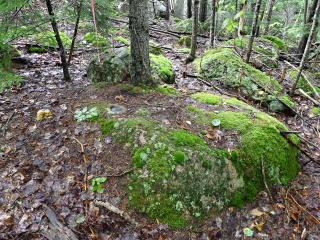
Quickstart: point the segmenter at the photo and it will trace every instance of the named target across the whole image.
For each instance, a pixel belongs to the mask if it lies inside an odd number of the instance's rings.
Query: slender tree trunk
[[[187,0],[187,18],[191,18],[192,16],[192,0]]]
[[[199,18],[199,22],[204,23],[206,21],[207,17],[207,5],[208,1],[206,0],[201,0],[200,3]]]
[[[314,16],[311,29],[308,37],[307,41],[302,58],[299,66],[299,70],[297,74],[296,79],[291,89],[290,94],[291,98],[293,96],[299,79],[301,75],[303,68],[308,57],[311,44],[316,34],[316,30],[318,23],[319,14],[320,8],[320,1],[317,1],[316,10],[315,8]]]
[[[307,20],[308,6],[308,0],[305,0],[304,13],[304,24],[307,24]]]
[[[194,60],[196,56],[197,42],[198,24],[198,16],[199,0],[194,0],[193,11],[192,31],[191,46],[191,48],[189,56],[187,58],[187,62],[190,62]]]
[[[213,48],[214,46],[215,30],[215,26],[216,20],[215,22],[216,16],[215,17],[216,9],[216,0],[212,0],[211,2],[212,6],[211,12],[212,16],[211,14],[210,30],[210,47]]]
[[[130,49],[131,53],[130,68],[131,83],[134,85],[142,84],[147,85],[155,85],[152,79],[150,71],[149,46],[149,30],[147,14],[147,4],[148,0],[129,0],[129,4],[130,8],[129,13],[129,25],[131,45]]]
[[[169,4],[169,0],[165,0],[166,11],[165,14],[165,20],[169,20],[170,14],[169,8],[170,8]]]
[[[238,11],[238,0],[235,0],[235,15]]]
[[[68,63],[69,65],[70,63],[72,58],[72,54],[74,47],[77,35],[78,27],[80,19],[81,13],[83,2],[83,0],[82,0],[78,3],[80,4],[76,3],[74,3],[78,5],[76,6],[77,12],[77,17],[75,25],[74,32],[72,39],[72,41],[69,54]]]
[[[265,28],[264,33],[264,35],[268,35],[269,29],[270,24],[273,10],[273,7],[275,3],[275,0],[270,0],[267,12],[268,13],[267,16]]]
[[[261,11],[259,22],[261,23],[263,20],[266,10],[266,9],[265,7],[263,11]],[[260,24],[257,25],[257,29],[256,32],[255,37],[259,37],[260,33]]]
[[[64,79],[66,81],[71,81],[71,78],[69,73],[68,66],[66,58],[65,50],[62,42],[60,37],[58,27],[56,22],[55,19],[52,7],[51,2],[50,0],[46,0],[46,4],[48,12],[48,13],[51,17],[50,19],[51,23],[55,36],[57,42],[59,47],[60,57],[63,69]]]
[[[243,30],[244,26],[245,18],[245,14],[246,2],[248,1],[243,2],[245,3],[241,3],[240,7],[242,12],[241,16],[240,14],[238,29],[238,37],[241,38],[244,34]]]
[[[246,60],[246,63],[249,63],[252,49],[252,47],[254,39],[257,26],[258,22],[259,10],[260,10],[261,2],[263,0],[257,0],[255,7],[254,14],[254,19],[252,24],[252,28],[250,38],[248,45]]]
[[[308,29],[308,25],[312,23],[313,21],[313,16],[314,18],[316,8],[319,0],[314,0],[310,10],[309,15],[307,21],[307,22],[304,27],[304,34],[303,34],[299,43],[298,50],[299,57],[301,58],[304,53],[305,48],[307,43],[308,38],[310,29]],[[316,28],[318,24],[318,22],[317,21],[316,24]]]

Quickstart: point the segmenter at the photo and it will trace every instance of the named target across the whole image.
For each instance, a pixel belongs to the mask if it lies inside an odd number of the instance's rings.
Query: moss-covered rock
[[[121,48],[114,51],[106,52],[101,56],[101,62],[98,62],[97,57],[93,58],[88,65],[87,70],[87,74],[90,81],[95,82],[121,82],[127,79],[129,75],[130,53],[128,48]],[[158,56],[150,53],[151,73],[157,83],[158,82],[173,83],[175,79],[175,76],[171,61],[164,57],[160,55]]]
[[[97,47],[106,47],[110,46],[110,42],[100,34],[99,33],[97,34],[94,32],[89,32],[84,35],[84,39],[87,43],[91,43],[93,45]]]
[[[136,112],[140,117],[101,120],[101,131],[112,138],[117,144],[123,144],[131,151],[133,171],[129,177],[128,191],[129,206],[136,210],[162,222],[168,223],[170,226],[180,228],[201,220],[206,216],[228,206],[243,206],[244,202],[254,200],[258,192],[262,190],[264,186],[261,170],[261,162],[263,160],[267,183],[270,187],[276,184],[287,184],[296,175],[300,168],[297,159],[299,151],[281,136],[280,131],[286,127],[274,118],[234,98],[226,98],[206,93],[201,93],[190,96],[198,101],[185,109],[186,116],[202,129],[210,129],[212,120],[217,119],[221,120],[220,129],[224,135],[232,134],[233,148],[217,149],[207,141],[205,130],[201,136],[186,131],[167,128],[156,122],[144,119],[151,114],[141,116],[139,108]],[[215,112],[198,108],[199,102],[215,105]],[[300,140],[294,135],[289,135],[292,141],[298,144]],[[235,108],[226,108],[226,105],[238,106]],[[235,109],[233,111],[224,109]]]
[[[43,46],[58,47],[58,44],[56,40],[55,35],[53,31],[46,31],[42,33],[38,33],[38,34],[33,36],[33,39]],[[71,40],[65,33],[61,32],[59,34],[62,42],[65,48],[69,48],[71,44]]]
[[[189,48],[191,47],[191,38],[188,36],[182,36],[184,37],[180,37],[178,41],[179,46],[180,45],[183,45]]]
[[[172,69],[172,64],[170,60],[161,55],[158,55],[150,54],[151,70],[153,74],[153,75],[156,79],[156,80],[165,82],[166,83],[170,84],[174,83],[175,79],[175,73],[173,67]]]
[[[272,92],[277,91],[283,90],[279,83],[275,80],[267,76],[263,73],[247,64],[233,54],[232,50],[225,48],[215,50],[207,50],[204,55],[202,59],[199,58],[194,61],[194,65],[199,73],[203,74],[204,71],[206,77],[211,78],[218,78],[222,80],[226,85],[234,88],[238,88],[239,84],[244,87],[249,95],[252,95],[258,87],[254,82],[258,83],[266,89]],[[240,83],[240,75],[242,79]]]
[[[283,50],[283,51],[287,52],[287,48],[284,42],[279,38],[275,36],[273,36],[265,35],[260,38],[268,40],[270,41],[277,45],[279,49]]]

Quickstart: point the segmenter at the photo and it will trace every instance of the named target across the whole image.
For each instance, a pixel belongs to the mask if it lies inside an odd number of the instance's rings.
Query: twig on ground
[[[81,149],[81,155],[83,156],[83,160],[85,164],[85,171],[84,182],[83,189],[86,190],[87,190],[87,160],[86,155],[84,151],[84,147],[83,145],[77,138],[73,137],[74,140],[80,145]]]
[[[119,174],[113,175],[105,175],[108,177],[119,177],[127,174],[133,171],[133,169],[129,169],[129,170],[123,172]]]
[[[1,127],[3,128],[1,128],[3,132],[3,134],[2,134],[4,138],[6,134],[6,130],[10,121],[16,112],[17,111],[13,111],[13,112],[7,120],[5,125]]]
[[[270,201],[274,206],[274,201],[269,188],[267,184],[265,172],[264,165],[263,157],[261,157],[261,170],[263,178],[263,181],[268,193],[268,196]]]
[[[111,204],[107,201],[104,202],[95,200],[94,203],[96,205],[104,207],[110,211],[120,216],[126,220],[127,221],[139,228],[142,228],[142,230],[144,226],[136,221],[127,213],[123,211]]]
[[[305,97],[309,99],[311,101],[318,106],[320,106],[320,102],[314,99],[306,93],[306,92],[299,88],[298,91],[299,92]]]

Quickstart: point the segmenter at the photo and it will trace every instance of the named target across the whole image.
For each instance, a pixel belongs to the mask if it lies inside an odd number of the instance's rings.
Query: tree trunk
[[[238,29],[238,37],[241,38],[244,34],[243,30],[244,26],[245,18],[245,14],[246,2],[247,2],[246,0],[243,4],[242,2],[240,6],[241,10],[239,11],[243,11],[242,12],[241,16],[240,14]]]
[[[75,25],[74,32],[72,39],[72,41],[69,54],[68,63],[69,65],[70,63],[72,58],[72,54],[74,47],[77,35],[78,27],[80,19],[81,13],[83,2],[83,0],[82,0],[78,3],[80,4],[76,3],[77,17]]]
[[[308,0],[305,0],[304,13],[304,24],[307,24],[307,19],[308,5]]]
[[[191,18],[192,16],[192,0],[187,0],[187,18]]]
[[[263,11],[261,11],[259,22],[261,23],[263,20],[266,10],[266,9],[265,7]],[[260,24],[257,25],[257,29],[256,32],[255,37],[259,37],[260,33]]]
[[[300,43],[299,41],[298,51],[297,51],[299,55],[297,55],[301,58],[304,53],[308,39],[310,29],[308,29],[308,25],[312,23],[313,21],[313,16],[314,18],[316,8],[319,0],[314,0],[313,3],[312,7],[311,7],[307,21],[307,22],[304,27],[304,33],[301,38]],[[316,28],[318,24],[318,22],[317,21],[316,24]]]
[[[208,1],[206,0],[201,0],[200,3],[199,17],[199,21],[202,23],[204,23],[206,21],[207,17],[207,5]]]
[[[210,47],[213,48],[214,46],[215,30],[215,25],[216,21],[215,20],[216,16],[215,18],[216,8],[216,0],[212,0],[211,2],[212,6],[212,12],[210,26]]]
[[[130,8],[129,13],[129,25],[131,45],[130,49],[131,53],[130,68],[131,83],[134,85],[142,84],[147,85],[155,85],[152,79],[150,71],[149,46],[149,30],[147,14],[147,4],[148,0],[129,0],[129,4]]]
[[[198,24],[198,16],[199,0],[194,0],[193,11],[192,31],[191,48],[189,56],[187,58],[187,62],[190,62],[194,60],[196,55],[197,43]]]
[[[316,34],[316,30],[318,25],[319,12],[320,6],[320,1],[317,1],[316,10],[315,8],[314,16],[311,29],[308,37],[307,41],[302,58],[299,66],[299,70],[297,74],[296,79],[291,89],[290,94],[291,98],[293,96],[299,79],[300,77],[304,66],[309,54],[309,50],[312,42]]]
[[[269,29],[269,27],[271,20],[273,9],[274,3],[275,5],[275,0],[270,0],[267,12],[268,13],[267,16],[265,28],[264,33],[264,35],[268,35]]]
[[[50,19],[51,23],[55,36],[57,42],[59,47],[60,57],[63,69],[64,79],[66,81],[71,81],[71,78],[69,73],[68,66],[66,58],[65,50],[62,42],[60,37],[58,27],[56,22],[55,19],[52,7],[51,2],[50,0],[46,0],[46,4],[48,12],[48,13],[51,17]]]
[[[169,20],[170,14],[169,7],[170,9],[169,4],[169,0],[165,0],[166,11],[165,14],[165,20]]]
[[[248,45],[248,47],[246,59],[246,63],[249,63],[252,49],[252,47],[254,39],[257,26],[259,13],[260,8],[262,0],[257,0],[255,7],[254,14],[254,19],[252,24],[252,28],[250,38]]]

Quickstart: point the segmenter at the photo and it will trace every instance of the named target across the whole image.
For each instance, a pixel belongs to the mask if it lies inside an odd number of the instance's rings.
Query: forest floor
[[[192,131],[192,126],[182,124],[187,120],[180,111],[188,105],[188,95],[200,91],[209,91],[216,94],[221,94],[195,78],[186,77],[186,73],[193,73],[191,66],[185,64],[186,54],[172,51],[177,41],[176,37],[163,33],[152,31],[151,35],[166,46],[164,55],[172,61],[176,72],[176,87],[180,92],[179,96],[171,97],[152,91],[141,94],[133,94],[114,85],[98,88],[88,82],[85,76],[87,64],[94,53],[90,51],[77,51],[70,66],[73,82],[62,81],[62,69],[59,65],[59,51],[40,54],[26,52],[27,41],[19,40],[16,45],[22,53],[28,64],[15,64],[15,71],[27,79],[24,83],[10,87],[0,94],[0,121],[1,127],[0,150],[0,239],[55,239],[92,239],[264,239],[320,239],[320,213],[319,209],[320,199],[319,132],[313,130],[318,129],[319,117],[309,118],[308,110],[313,103],[297,95],[293,98],[296,110],[306,119],[302,120],[298,116],[270,113],[290,129],[302,132],[298,135],[304,138],[300,146],[313,160],[305,154],[301,154],[299,161],[302,167],[297,177],[287,186],[279,186],[271,189],[273,201],[268,197],[267,191],[260,192],[255,202],[246,204],[242,209],[229,208],[221,212],[192,228],[179,230],[170,228],[165,224],[150,220],[145,216],[134,212],[127,207],[126,192],[127,177],[131,168],[130,152],[112,141],[108,136],[101,135],[99,123],[85,121],[77,122],[74,117],[75,111],[97,103],[106,102],[123,106],[127,110],[120,115],[124,118],[132,116],[136,109],[143,108],[151,112],[154,120],[168,124],[173,128],[187,128]],[[107,178],[104,194],[94,193],[90,190],[91,179],[98,176]],[[95,204],[95,200],[109,203],[130,215],[139,225],[125,219],[116,212]],[[52,116],[39,121],[35,120],[39,109],[50,109]],[[203,54],[205,38],[200,38],[198,55]],[[169,25],[164,21],[158,21],[159,29],[170,29]],[[245,237],[244,228],[250,228],[253,232],[253,237]],[[287,91],[290,83],[286,80],[282,83]],[[250,103],[264,112],[268,110],[259,107],[258,103]],[[88,170],[86,189],[83,179]],[[272,73],[276,78],[280,74],[280,70]],[[221,138],[221,142],[229,140]],[[88,160],[84,163],[84,155]],[[226,92],[230,91],[220,86]]]

